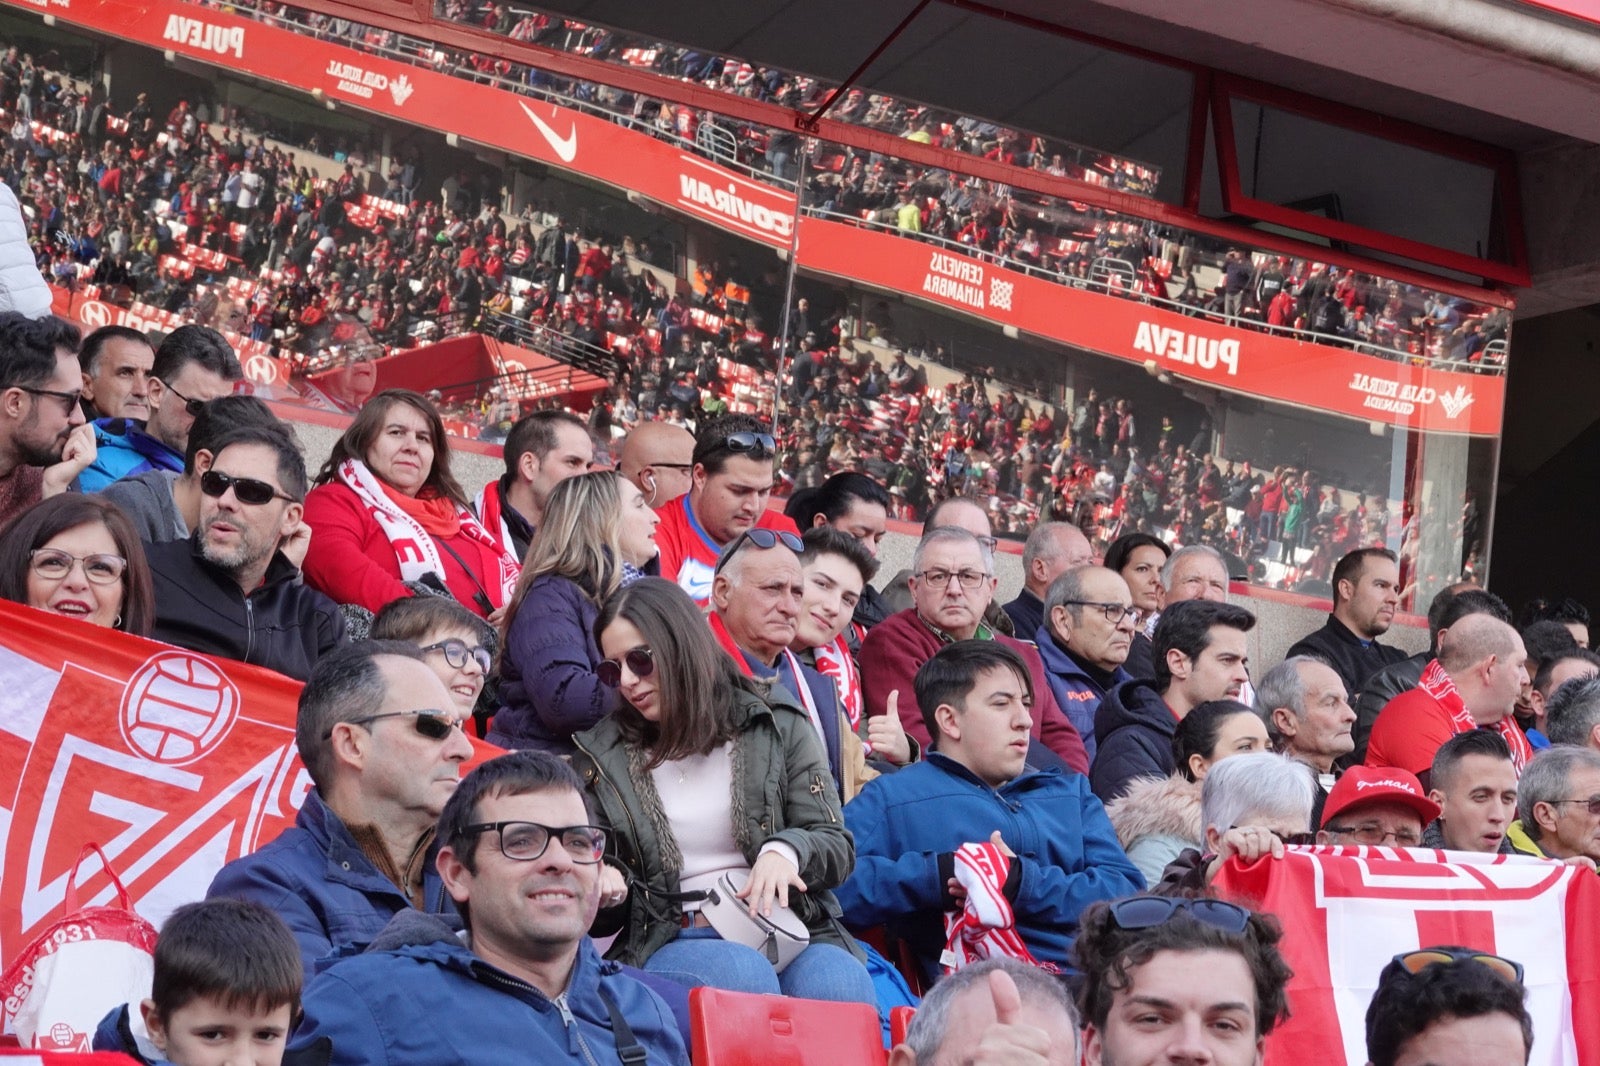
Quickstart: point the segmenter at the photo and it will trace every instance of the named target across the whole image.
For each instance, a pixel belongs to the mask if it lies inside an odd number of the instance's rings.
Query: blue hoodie
[[[127,418],[107,418],[94,421],[97,455],[95,461],[80,473],[76,488],[85,493],[97,492],[117,480],[154,469],[182,471],[185,457],[147,433],[143,423]]]
[[[1098,743],[1095,734],[1096,715],[1109,689],[1134,678],[1123,666],[1116,667],[1110,676],[1110,686],[1103,686],[1084,669],[1069,652],[1059,646],[1047,621],[1039,627],[1033,638],[1043,662],[1046,676],[1056,702],[1079,732],[1092,765],[1097,755]]]

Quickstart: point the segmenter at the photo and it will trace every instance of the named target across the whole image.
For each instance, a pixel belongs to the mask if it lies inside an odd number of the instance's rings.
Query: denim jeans
[[[812,944],[791,962],[782,974],[777,974],[764,956],[749,947],[723,940],[713,929],[693,928],[683,930],[678,937],[651,956],[643,967],[646,971],[692,986],[706,985],[730,991],[764,994],[779,994],[811,999],[876,1004],[876,998],[869,971],[847,951],[831,944]]]

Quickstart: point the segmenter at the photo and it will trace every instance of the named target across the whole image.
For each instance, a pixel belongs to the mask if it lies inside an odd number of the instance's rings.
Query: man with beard
[[[257,664],[305,681],[319,657],[347,641],[343,616],[332,599],[300,583],[300,573],[279,548],[310,533],[301,522],[307,478],[303,457],[293,440],[280,428],[250,425],[226,434],[218,441],[211,466],[200,477],[202,499],[198,526],[188,539],[145,546],[155,586],[157,615],[153,638],[193,650]]]
[[[79,340],[77,329],[59,318],[30,319],[17,312],[0,313],[0,525],[47,496],[62,492],[96,456],[92,430],[87,430],[80,408],[81,375],[76,356]]]

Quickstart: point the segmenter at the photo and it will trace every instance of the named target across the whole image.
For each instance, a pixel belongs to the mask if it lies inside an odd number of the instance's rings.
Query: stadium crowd
[[[291,830],[221,869],[204,901],[176,911],[157,945],[153,993],[108,1015],[96,1045],[190,1066],[231,1042],[270,1062],[598,1061],[688,1062],[691,986],[861,1004],[882,1017],[928,993],[894,1061],[1078,1062],[1182,1061],[1259,1062],[1263,1040],[1293,1007],[1281,945],[1303,932],[1210,893],[1223,865],[1284,861],[1287,848],[1310,843],[1517,853],[1589,871],[1600,854],[1600,673],[1582,604],[1540,600],[1515,619],[1497,595],[1461,582],[1428,605],[1429,648],[1411,656],[1386,641],[1402,596],[1402,560],[1351,523],[1330,576],[1332,613],[1260,678],[1250,672],[1247,637],[1257,618],[1229,598],[1228,559],[1202,542],[1127,531],[1099,553],[1074,522],[1040,521],[1027,534],[1022,595],[996,606],[995,529],[981,501],[954,494],[929,509],[903,590],[873,586],[894,496],[868,463],[796,490],[782,514],[767,506],[788,454],[768,423],[739,412],[639,422],[617,438],[617,470],[597,469],[592,426],[564,410],[522,415],[506,435],[503,475],[476,490],[460,483],[438,409],[422,394],[392,388],[367,399],[314,475],[291,429],[257,398],[230,394],[243,370],[220,332],[188,324],[159,341],[113,326],[83,338],[63,319],[0,313],[0,595],[62,626],[102,626],[301,680],[295,745],[312,783]],[[1424,945],[1385,966],[1366,1021],[1372,1063],[1427,1062],[1469,1038],[1496,1063],[1525,1062],[1533,1037],[1519,961],[1450,945]],[[460,1025],[396,1025],[422,1002],[448,1002]],[[475,765],[470,730],[511,751]]]

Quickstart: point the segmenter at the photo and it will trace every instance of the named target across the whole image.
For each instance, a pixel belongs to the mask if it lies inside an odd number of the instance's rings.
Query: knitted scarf
[[[1048,971],[1055,971],[1056,967],[1036,960],[1015,929],[1015,915],[1012,905],[1003,892],[1012,859],[991,842],[963,844],[954,854],[954,876],[966,891],[963,907],[945,916],[947,943],[940,960],[947,974],[987,958],[1009,957]]]
[[[1429,662],[1419,680],[1418,687],[1434,699],[1451,715],[1454,733],[1463,733],[1481,727],[1469,712],[1452,679],[1436,659]],[[1509,747],[1515,768],[1520,776],[1532,754],[1526,737],[1511,715],[1507,716],[1490,728],[1500,733]]]

